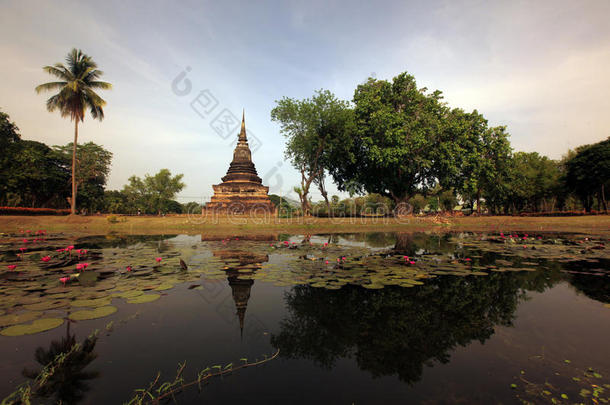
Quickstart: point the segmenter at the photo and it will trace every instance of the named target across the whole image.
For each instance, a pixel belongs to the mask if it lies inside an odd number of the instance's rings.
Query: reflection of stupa
[[[214,195],[206,206],[206,210],[220,211],[235,214],[255,213],[261,215],[272,215],[275,211],[275,207],[269,198],[268,193],[269,188],[263,185],[253,162],[246,134],[245,117],[242,117],[241,131],[238,136],[238,141],[234,151],[233,158],[226,175],[222,179],[222,184],[213,185]]]
[[[229,284],[232,290],[232,294],[235,305],[240,327],[240,332],[243,337],[244,322],[246,310],[254,280],[240,277],[253,275],[256,271],[262,267],[262,263],[267,262],[270,258],[265,254],[260,254],[239,250],[225,250],[223,251],[217,251],[213,252],[214,256],[218,256],[225,262],[226,266],[225,270],[227,273]]]

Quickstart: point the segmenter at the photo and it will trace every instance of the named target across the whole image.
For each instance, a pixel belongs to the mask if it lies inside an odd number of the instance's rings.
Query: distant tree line
[[[21,139],[18,128],[5,112],[0,112],[0,206],[38,208],[53,208],[62,209],[70,207],[73,143],[61,146],[49,146],[40,142]],[[133,175],[122,190],[105,190],[111,166],[112,153],[101,146],[91,142],[77,145],[76,173],[75,180],[77,192],[77,212],[97,213],[145,214],[201,212],[201,204],[194,202],[181,204],[173,199],[183,189],[182,174],[173,176],[168,169],[162,169],[155,175],[146,175],[143,179]]]
[[[450,108],[443,100],[442,92],[417,87],[415,77],[403,72],[391,81],[370,78],[356,88],[351,102],[340,100],[327,90],[319,90],[310,98],[299,100],[283,97],[271,112],[271,119],[279,124],[281,133],[286,137],[286,157],[301,174],[301,184],[294,188],[300,199],[301,212],[307,215],[325,211],[312,205],[309,197],[311,186],[317,187],[324,198],[327,213],[342,212],[331,203],[326,190],[326,180],[329,176],[339,189],[354,194],[372,193],[388,199],[395,214],[431,210],[450,210],[458,203],[471,210],[501,214],[566,210],[607,210],[608,188],[610,180],[610,139],[570,151],[559,162],[535,153],[513,152],[505,126],[492,127],[478,111],[467,112],[458,108]]]

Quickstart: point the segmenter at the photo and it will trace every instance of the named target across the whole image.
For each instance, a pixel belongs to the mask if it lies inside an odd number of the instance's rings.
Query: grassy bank
[[[416,217],[405,218],[399,221],[391,218],[376,219],[370,218],[313,218],[277,219],[223,217],[212,219],[184,216],[162,217],[118,217],[119,222],[112,223],[104,216],[73,217],[49,216],[0,216],[0,232],[15,232],[44,229],[50,232],[67,232],[84,235],[113,233],[130,234],[173,234],[177,233],[196,234],[203,233],[213,235],[240,235],[274,233],[326,233],[388,231],[413,232],[424,231],[439,232],[456,231],[571,232],[595,235],[610,236],[610,216],[550,217],[510,217],[506,216],[490,217],[457,217],[453,218],[433,217],[420,218]]]

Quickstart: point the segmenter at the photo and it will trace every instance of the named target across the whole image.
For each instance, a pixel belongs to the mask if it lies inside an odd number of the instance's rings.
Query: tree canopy
[[[297,100],[285,97],[277,102],[276,106],[271,112],[271,118],[280,124],[280,131],[286,138],[285,156],[301,174],[301,184],[295,190],[299,196],[303,214],[308,215],[311,209],[308,196],[312,182],[317,185],[326,203],[330,207],[325,185],[325,176],[326,172],[337,158],[338,151],[344,148],[346,143],[349,143],[353,123],[351,111],[348,103],[338,99],[329,90],[320,90],[315,92],[314,96],[303,100]]]

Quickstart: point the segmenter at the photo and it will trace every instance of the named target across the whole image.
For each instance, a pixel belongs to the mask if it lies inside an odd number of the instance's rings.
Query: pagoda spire
[[[246,132],[245,123],[245,109],[243,109],[242,116],[242,120],[240,133],[238,139],[239,141],[243,141],[247,142]]]

